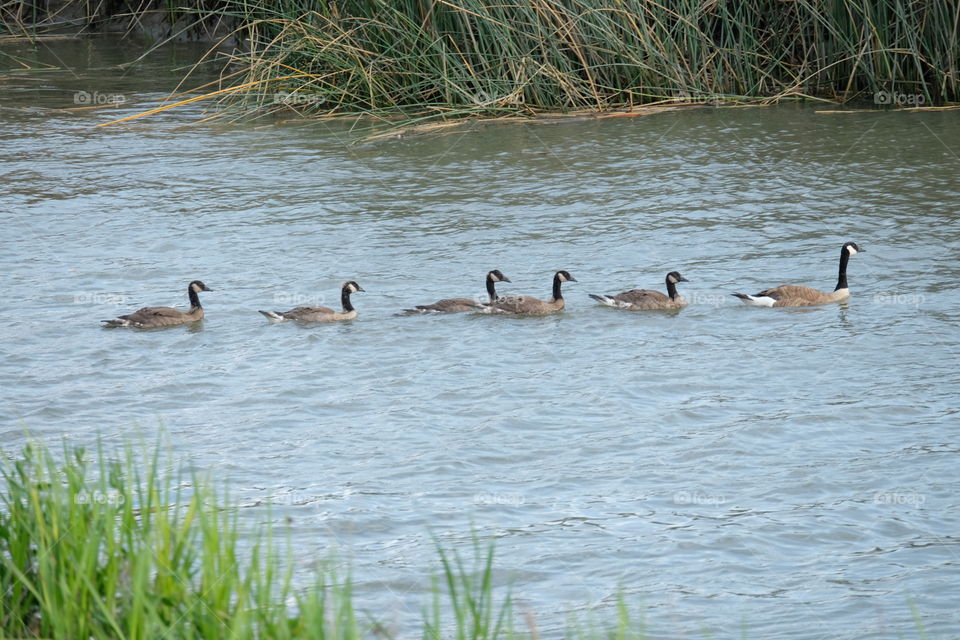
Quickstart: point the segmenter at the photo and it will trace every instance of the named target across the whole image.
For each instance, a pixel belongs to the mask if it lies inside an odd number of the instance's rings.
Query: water
[[[229,481],[250,519],[290,519],[302,580],[332,552],[353,568],[359,603],[405,637],[415,632],[436,560],[433,537],[469,556],[472,533],[496,540],[498,576],[548,637],[558,637],[571,613],[583,620],[611,618],[618,589],[643,613],[652,638],[727,636],[871,638],[917,637],[911,605],[931,638],[960,634],[956,466],[960,343],[958,184],[960,121],[957,112],[818,114],[814,107],[718,109],[543,125],[468,126],[451,134],[360,144],[345,125],[314,123],[189,126],[202,115],[195,106],[103,130],[92,125],[158,104],[196,50],[168,49],[127,73],[113,65],[134,58],[133,50],[91,41],[50,43],[17,53],[28,60],[70,61],[73,71],[9,72],[0,91],[4,227],[0,265],[7,278],[0,334],[2,443],[13,450],[31,434],[55,442],[121,441],[165,432],[178,458]],[[579,281],[565,286],[567,312],[543,318],[393,316],[405,306],[483,293],[483,275],[494,267],[513,279],[499,291],[547,297],[553,270],[567,268]],[[852,298],[845,304],[800,310],[747,309],[728,294],[790,282],[833,288],[840,245],[850,239],[867,249],[849,262]],[[208,318],[200,325],[148,332],[100,329],[99,320],[146,305],[186,305],[185,285],[198,277],[216,291],[202,296]],[[586,294],[662,287],[664,274],[675,268],[692,281],[680,290],[693,304],[678,314],[620,312],[596,306]],[[339,325],[269,324],[256,309],[338,303],[338,287],[354,278],[369,292],[354,296],[360,319]],[[69,112],[76,91],[125,97],[117,109]]]

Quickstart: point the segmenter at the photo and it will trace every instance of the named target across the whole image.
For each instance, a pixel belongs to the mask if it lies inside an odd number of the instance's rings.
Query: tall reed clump
[[[915,95],[926,104],[958,99],[960,0],[743,0],[735,3],[715,0],[521,0],[510,2],[487,0],[333,0],[325,3],[312,0],[224,0],[220,13],[239,20],[246,52],[233,57],[244,79],[226,94],[231,101],[260,110],[294,107],[313,113],[362,113],[436,116],[565,110],[603,110],[666,100],[813,97],[844,100],[887,92]]]

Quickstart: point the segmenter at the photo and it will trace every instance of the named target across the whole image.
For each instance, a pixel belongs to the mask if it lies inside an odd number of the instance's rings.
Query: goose
[[[847,299],[850,294],[847,282],[846,271],[850,256],[866,251],[853,242],[847,242],[842,246],[839,264],[839,275],[835,290],[829,293],[820,291],[809,287],[797,285],[783,285],[765,290],[753,295],[738,293],[731,294],[749,305],[767,307],[786,307],[809,306],[841,301]]]
[[[358,315],[351,303],[350,294],[365,291],[356,281],[347,281],[342,285],[341,294],[342,311],[336,311],[330,308],[322,306],[311,307],[307,306],[299,307],[283,312],[258,310],[262,314],[272,320],[279,321],[294,320],[304,322],[330,322],[354,319]]]
[[[560,270],[555,273],[553,280],[552,297],[545,301],[529,296],[506,296],[483,306],[481,313],[523,315],[548,315],[563,310],[565,305],[561,290],[561,283],[566,282],[576,282],[575,278],[566,270]]]
[[[471,311],[476,311],[482,308],[482,304],[473,299],[467,298],[451,298],[449,299],[442,299],[430,305],[417,305],[413,308],[404,310],[404,314],[447,313],[453,313]],[[501,271],[494,269],[486,274],[486,289],[491,303],[499,299],[495,289],[495,282],[512,282]]]
[[[199,280],[193,280],[188,287],[188,295],[190,302],[190,309],[186,312],[170,307],[144,307],[130,314],[119,316],[115,318],[101,321],[107,327],[125,327],[150,328],[172,326],[199,321],[204,318],[204,312],[199,299],[198,293],[202,291],[207,292],[214,291]]]
[[[667,274],[665,279],[667,291],[666,295],[658,291],[642,289],[636,289],[618,294],[614,296],[587,294],[592,298],[605,305],[616,308],[630,310],[670,310],[679,309],[687,305],[687,301],[677,293],[676,286],[677,282],[690,282],[677,271],[672,271]]]

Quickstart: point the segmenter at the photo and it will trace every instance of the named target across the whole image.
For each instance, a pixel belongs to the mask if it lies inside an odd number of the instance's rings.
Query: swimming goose
[[[566,282],[577,282],[568,271],[560,270],[555,273],[553,281],[552,297],[545,301],[529,296],[505,296],[496,301],[483,306],[481,312],[494,314],[533,315],[548,315],[563,310],[565,306],[561,291],[561,283]]]
[[[292,320],[304,322],[328,322],[354,319],[358,315],[351,303],[350,294],[364,291],[356,281],[347,281],[342,285],[341,294],[342,311],[336,311],[328,307],[320,306],[311,307],[307,306],[299,307],[284,312],[259,310],[259,312],[271,320],[280,321]]]
[[[642,289],[636,289],[618,294],[614,296],[587,294],[592,298],[607,306],[621,309],[634,310],[668,310],[679,309],[687,305],[687,301],[677,293],[676,286],[677,282],[689,282],[678,271],[672,271],[666,275],[667,296],[658,291]]]
[[[405,314],[446,313],[451,313],[471,311],[476,311],[482,309],[482,304],[473,299],[467,298],[452,298],[450,299],[443,299],[429,305],[417,305],[412,309],[404,309]],[[486,288],[490,303],[498,300],[495,288],[495,282],[511,282],[501,271],[495,269],[486,274]]]
[[[770,307],[792,307],[818,305],[845,300],[850,294],[847,282],[846,271],[849,257],[865,250],[853,242],[847,242],[842,246],[839,267],[839,274],[837,284],[833,292],[827,293],[809,287],[797,285],[783,285],[765,290],[753,295],[738,293],[731,294],[741,299],[744,303],[755,306]]]
[[[212,291],[202,281],[194,280],[188,285],[188,295],[190,302],[190,309],[186,312],[170,307],[144,307],[130,314],[119,316],[113,319],[100,321],[107,327],[125,327],[150,328],[172,326],[198,321],[204,319],[204,312],[199,300],[198,293],[202,291],[208,292]]]

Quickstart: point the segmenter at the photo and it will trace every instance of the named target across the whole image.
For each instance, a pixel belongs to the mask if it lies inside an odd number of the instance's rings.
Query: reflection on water
[[[182,109],[119,128],[93,129],[94,124],[156,104],[173,85],[185,51],[149,58],[149,73],[125,73],[114,65],[133,56],[108,44],[47,44],[75,73],[9,73],[0,91],[5,232],[0,240],[0,266],[9,277],[0,336],[4,443],[16,447],[26,428],[41,437],[86,442],[166,429],[177,455],[231,483],[251,520],[292,518],[291,535],[305,572],[335,550],[352,567],[361,604],[408,632],[418,620],[434,558],[432,535],[469,553],[471,530],[497,540],[501,578],[549,636],[558,636],[567,612],[611,612],[618,588],[645,609],[652,637],[718,635],[734,621],[759,638],[914,636],[910,602],[933,638],[958,634],[955,458],[960,304],[952,294],[960,269],[957,171],[960,122],[954,112],[818,114],[810,107],[696,110],[646,118],[476,128],[444,136],[357,146],[341,125],[188,127],[201,113]],[[523,320],[472,315],[395,318],[398,310],[444,297],[481,295],[483,274],[497,267],[512,278],[500,291],[547,297],[553,271],[566,268],[576,276],[563,315]],[[728,294],[791,282],[830,289],[836,278],[836,252],[847,239],[868,249],[850,260],[851,299],[845,304],[801,310],[748,309]],[[100,330],[99,319],[148,305],[183,305],[182,289],[198,277],[217,291],[204,297],[205,321],[162,331]],[[267,323],[256,311],[296,299],[336,307],[340,283],[351,278],[364,284],[355,322],[318,326]],[[586,294],[662,287],[664,274],[675,268],[692,280],[679,290],[692,304],[678,314],[621,312],[596,305]],[[106,111],[67,111],[75,91],[123,93],[130,101]]]

